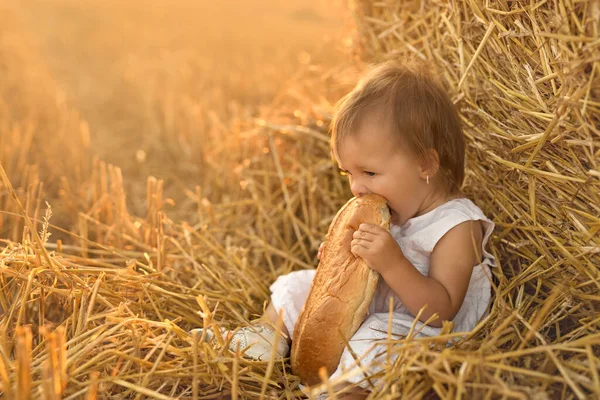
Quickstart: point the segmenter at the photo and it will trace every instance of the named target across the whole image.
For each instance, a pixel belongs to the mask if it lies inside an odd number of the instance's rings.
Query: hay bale
[[[600,223],[600,2],[543,1],[535,3],[458,0],[453,2],[435,1],[371,2],[358,0],[352,5],[358,28],[358,52],[366,62],[416,57],[436,66],[461,111],[468,143],[466,191],[498,225],[492,245],[503,269],[496,272],[497,291],[491,314],[469,338],[453,349],[434,354],[423,345],[416,350],[414,343],[401,351],[400,365],[386,373],[391,385],[406,394],[424,393],[431,389],[441,397],[499,395],[519,397],[582,398],[600,394],[598,367],[600,351],[599,319]],[[424,382],[416,392],[409,387],[415,382]]]

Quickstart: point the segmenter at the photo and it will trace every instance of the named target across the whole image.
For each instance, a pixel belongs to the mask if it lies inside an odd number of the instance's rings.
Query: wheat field
[[[17,272],[3,275],[0,308],[2,312],[1,391],[9,397],[116,398],[162,393],[207,396],[222,391],[221,385],[202,377],[215,366],[193,364],[201,383],[175,377],[153,380],[154,372],[137,379],[134,364],[114,360],[113,349],[94,348],[94,372],[77,368],[90,357],[90,352],[71,353],[73,341],[114,323],[130,335],[139,351],[146,352],[135,327],[143,318],[145,326],[163,329],[165,318],[173,321],[178,330],[201,326],[209,315],[234,327],[260,315],[268,294],[268,282],[300,265],[314,267],[316,249],[332,216],[348,194],[328,157],[325,128],[334,102],[349,87],[358,69],[352,55],[352,31],[343,4],[293,1],[277,4],[269,2],[127,1],[32,1],[0,4],[0,159],[3,169],[0,226],[5,259]],[[21,287],[22,265],[33,253],[40,255],[33,285]],[[47,357],[50,343],[59,348],[62,339],[66,354],[57,361]],[[160,291],[141,289],[148,281],[137,274],[143,268]],[[136,300],[131,285],[148,294],[149,298]],[[179,357],[184,371],[193,365],[191,357]],[[252,398],[256,384],[252,384],[239,395]],[[103,383],[105,377],[121,377],[119,384]],[[132,312],[132,302],[139,301],[143,308]],[[109,322],[104,318],[110,313],[118,319]],[[173,335],[170,328],[156,337]],[[240,271],[240,261],[252,270]],[[202,305],[213,311],[203,315]],[[30,359],[15,365],[13,359]],[[83,309],[87,316],[79,323]]]
[[[466,182],[463,189],[497,225],[489,246],[501,265],[493,273],[494,294],[489,314],[466,336],[449,348],[451,323],[440,337],[387,339],[397,363],[379,374],[385,385],[373,390],[370,399],[424,398],[583,399],[600,397],[600,299],[598,295],[600,210],[600,0],[526,2],[473,0],[288,2],[249,1],[175,1],[24,0],[0,4],[0,393],[6,399],[175,399],[306,399],[288,362],[254,361],[195,339],[187,330],[197,327],[235,328],[259,319],[269,299],[269,286],[279,275],[316,266],[316,252],[334,215],[352,194],[330,158],[328,128],[335,102],[350,89],[369,62],[417,57],[437,68],[461,114],[467,141]],[[326,380],[311,393],[326,389],[333,394],[333,382]]]

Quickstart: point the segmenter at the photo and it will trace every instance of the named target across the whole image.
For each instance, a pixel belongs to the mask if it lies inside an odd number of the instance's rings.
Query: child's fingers
[[[361,254],[362,253],[361,249],[362,249],[360,246],[356,245],[351,245],[351,249],[350,250],[352,254],[356,257],[362,257]]]
[[[372,234],[378,234],[387,232],[385,229],[377,225],[363,223],[359,225],[358,231],[364,232]]]
[[[374,238],[372,233],[362,230],[358,230],[353,233],[353,239],[361,239],[367,241],[373,241]]]
[[[369,249],[369,242],[361,239],[353,239],[351,242],[351,250],[357,248],[363,253]]]
[[[354,240],[352,245],[351,243],[351,252],[354,256],[364,258],[369,255],[368,254],[368,248],[363,245],[364,244],[358,243],[354,243]]]

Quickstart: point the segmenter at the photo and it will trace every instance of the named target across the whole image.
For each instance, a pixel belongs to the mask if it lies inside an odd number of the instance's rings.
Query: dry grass
[[[143,213],[146,175],[152,175],[165,181],[165,193],[178,204],[169,210],[186,220],[192,205],[181,193],[197,185],[210,191],[212,175],[227,175],[234,161],[229,153],[223,150],[237,133],[253,127],[253,119],[281,109],[275,105],[285,99],[291,108],[293,96],[309,96],[315,106],[322,102],[317,96],[333,97],[320,79],[316,80],[323,90],[292,93],[290,89],[309,84],[305,75],[317,77],[325,71],[308,71],[311,65],[331,65],[342,49],[334,40],[343,25],[334,8],[307,5],[298,0],[275,6],[265,1],[240,2],[235,0],[216,2],[177,0],[173,2],[128,0],[120,2],[86,1],[85,5],[73,0],[24,0],[18,9],[22,24],[34,38],[30,42],[59,84],[56,90],[66,103],[79,110],[91,128],[90,146],[99,158],[122,168],[129,208],[138,215]],[[218,201],[225,188],[219,186],[208,198]],[[300,98],[294,104],[308,103],[309,98]]]
[[[498,287],[491,315],[467,339],[453,349],[433,354],[423,346],[412,356],[409,349],[419,345],[401,347],[400,364],[409,361],[413,367],[398,383],[404,388],[408,382],[422,382],[423,392],[433,389],[441,398],[499,396],[522,398],[584,398],[600,396],[598,369],[600,353],[598,308],[600,229],[600,2],[563,1],[530,3],[485,1],[431,2],[426,3],[409,1],[401,3],[357,1],[354,5],[355,19],[359,26],[363,56],[371,60],[411,57],[427,60],[436,66],[461,110],[468,140],[468,175],[466,190],[496,223],[499,229],[494,238],[494,248],[503,268],[495,272]],[[397,369],[387,372],[391,380],[398,375]]]
[[[316,249],[333,215],[349,194],[329,161],[326,128],[332,102],[347,88],[352,68],[318,65],[340,61],[330,53],[305,47],[321,38],[323,30],[306,33],[311,21],[299,22],[287,50],[274,48],[287,29],[281,20],[266,43],[253,44],[257,59],[249,60],[246,53],[221,55],[228,68],[210,62],[218,46],[249,46],[258,41],[250,26],[243,27],[250,38],[204,41],[194,37],[194,25],[177,25],[177,18],[162,27],[162,16],[138,14],[144,8],[137,2],[107,10],[92,1],[84,8],[73,2],[29,2],[31,15],[7,6],[1,13],[7,22],[0,51],[8,73],[0,85],[1,98],[20,93],[2,108],[2,166],[2,239],[0,383],[6,397],[92,398],[137,397],[210,397],[235,391],[240,398],[254,398],[288,389],[291,396],[298,388],[285,366],[252,362],[193,343],[187,329],[213,323],[233,328],[259,316],[269,295],[268,286],[279,274],[313,266]],[[121,31],[98,38],[95,33],[107,23],[113,11],[121,21],[132,21],[130,42],[120,46]],[[85,48],[104,65],[92,66],[94,60],[66,58],[66,48]],[[167,32],[191,40],[157,51]],[[66,31],[86,15],[75,35],[54,32],[47,24]],[[136,26],[161,26],[153,36],[132,28]],[[128,52],[135,43],[145,43],[147,47]],[[85,86],[88,72],[98,82]],[[100,159],[112,157],[119,167]],[[162,180],[147,176],[157,171]],[[72,17],[61,17],[69,9]],[[129,182],[122,171],[129,171]]]
[[[133,1],[106,9],[93,0],[85,7],[63,0],[50,2],[23,2],[30,14],[1,5],[0,67],[6,72],[0,82],[0,107],[0,158],[2,165],[0,284],[0,389],[7,398],[288,398],[302,398],[288,363],[255,362],[193,340],[186,330],[199,326],[237,327],[259,317],[269,296],[268,286],[279,274],[314,266],[316,250],[334,213],[348,199],[349,191],[330,161],[326,133],[332,103],[346,90],[362,66],[312,49],[312,62],[285,62],[286,52],[271,59],[273,71],[245,58],[232,58],[225,68],[209,63],[209,54],[230,41],[199,41],[189,20],[197,3],[178,17],[173,8],[146,10]],[[587,398],[600,395],[598,314],[599,216],[599,82],[598,0],[586,3],[557,2],[508,6],[466,1],[449,4],[432,2],[420,11],[417,2],[360,4],[354,9],[363,53],[367,60],[416,54],[437,64],[462,111],[469,141],[467,190],[499,227],[492,245],[503,267],[496,272],[497,292],[490,316],[453,348],[443,346],[452,333],[437,338],[389,340],[399,360],[383,372],[387,385],[371,398]],[[115,24],[114,33],[97,36],[112,14],[133,25]],[[241,25],[249,43],[261,42],[250,25]],[[67,48],[81,48],[87,43],[89,52],[69,59]],[[94,53],[120,61],[94,66]],[[78,63],[90,76],[60,69]],[[257,80],[241,87],[240,75],[247,72]],[[272,44],[265,44],[259,58],[272,55]],[[24,29],[26,18],[39,36]],[[58,28],[74,34],[51,36]],[[136,43],[152,43],[126,53]],[[256,98],[258,82],[265,85]],[[70,10],[72,18],[56,10]],[[85,21],[69,26],[68,20]],[[177,187],[173,175],[182,177]]]

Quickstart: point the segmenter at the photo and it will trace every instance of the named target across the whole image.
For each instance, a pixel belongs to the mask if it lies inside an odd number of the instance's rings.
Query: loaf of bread
[[[312,385],[321,382],[318,373],[319,369],[324,366],[329,377],[337,368],[346,343],[355,333],[363,321],[376,289],[379,274],[369,268],[365,261],[351,253],[351,243],[354,233],[362,222],[381,226],[389,230],[390,214],[384,197],[372,194],[350,199],[339,211],[330,225],[324,244],[319,264],[306,301],[296,323],[292,340],[291,360],[292,372],[299,377],[304,385]]]

